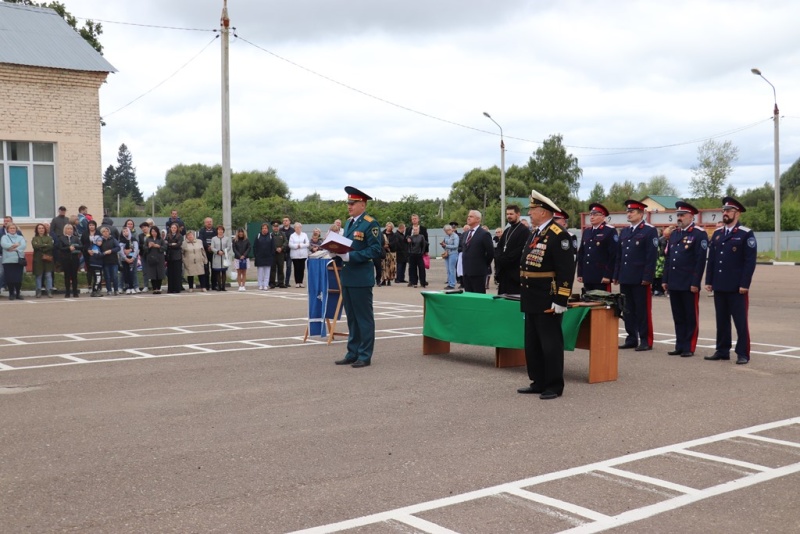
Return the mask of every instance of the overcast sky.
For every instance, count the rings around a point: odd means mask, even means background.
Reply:
[[[229,15],[240,39],[230,38],[232,170],[276,169],[296,200],[316,191],[326,199],[342,199],[344,185],[354,185],[385,201],[412,194],[425,198],[447,197],[452,184],[473,168],[500,165],[499,128],[482,114],[486,110],[503,128],[506,139],[506,166],[525,163],[541,141],[559,132],[583,169],[580,196],[585,199],[595,183],[640,182],[662,173],[686,196],[700,141],[730,131],[717,140],[731,140],[741,151],[731,181],[739,191],[773,181],[772,87],[749,71],[757,66],[776,87],[781,116],[781,171],[800,157],[800,55],[796,27],[800,12],[798,0],[725,1],[417,0],[229,0]],[[104,55],[118,70],[100,90],[104,168],[115,163],[119,144],[126,143],[133,155],[140,187],[147,197],[163,182],[166,170],[179,163],[220,163],[220,41],[213,32],[172,30],[103,22]],[[102,0],[66,0],[67,8],[77,16],[109,21],[217,30],[223,0],[138,0],[134,3]]]

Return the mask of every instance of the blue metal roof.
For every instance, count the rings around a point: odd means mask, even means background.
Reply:
[[[116,72],[115,68],[107,61],[53,10],[0,2],[0,63],[83,71],[104,72]]]

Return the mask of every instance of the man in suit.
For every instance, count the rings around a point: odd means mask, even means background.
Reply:
[[[706,272],[706,291],[713,292],[716,315],[716,349],[714,355],[705,357],[706,360],[729,360],[732,343],[731,332],[731,318],[736,328],[737,338],[735,349],[737,356],[737,364],[747,364],[750,360],[750,339],[748,321],[749,291],[756,264],[757,248],[756,237],[751,229],[739,223],[740,213],[745,212],[745,207],[733,197],[724,197],[723,202],[723,226],[717,229],[711,237]]]
[[[601,203],[592,203],[589,207],[589,216],[590,228],[585,228],[582,234],[577,256],[577,280],[582,283],[586,291],[595,290],[602,290],[611,292],[611,282],[614,272],[619,238],[615,227],[606,223],[609,212]]]
[[[348,332],[347,352],[343,359],[335,361],[336,365],[350,365],[354,368],[361,368],[371,365],[375,338],[375,327],[373,307],[373,288],[375,284],[374,259],[380,257],[382,248],[381,229],[377,221],[365,212],[366,202],[372,198],[350,185],[344,188],[348,196],[347,202],[350,219],[346,222],[344,237],[352,240],[352,249],[348,253],[336,255],[341,259],[342,264],[340,276],[343,301],[347,318]]]
[[[486,279],[489,267],[494,257],[494,250],[493,241],[490,233],[481,227],[481,212],[472,209],[467,216],[467,225],[470,229],[462,235],[463,244],[461,256],[462,260],[463,284],[465,292],[486,293]]]
[[[520,222],[520,210],[519,206],[512,204],[506,207],[506,217],[508,224],[499,239],[495,251],[495,263],[496,277],[498,284],[498,294],[520,294],[520,276],[519,263],[522,252],[530,234],[529,229]]]
[[[651,287],[655,273],[658,251],[658,235],[655,227],[644,221],[646,205],[637,200],[626,200],[628,227],[623,229],[619,237],[619,249],[617,255],[613,284],[620,284],[620,292],[625,296],[624,323],[627,334],[626,340],[619,348],[624,349],[633,348],[637,351],[648,351],[652,349],[653,340],[652,323],[652,296]]]
[[[562,395],[564,387],[563,369],[564,365],[564,343],[561,325],[562,315],[567,309],[567,302],[571,293],[575,269],[575,259],[572,239],[566,230],[554,221],[553,213],[561,210],[547,197],[533,190],[530,199],[529,214],[532,225],[532,232],[524,247],[520,263],[521,291],[521,310],[525,315],[525,354],[530,386],[516,390],[522,394],[538,394],[541,400],[555,399]]]
[[[706,231],[694,225],[694,217],[699,211],[689,203],[679,200],[676,205],[677,228],[669,234],[665,255],[665,263],[662,279],[663,292],[669,292],[669,297],[676,335],[675,348],[667,354],[675,356],[692,357],[697,346],[699,310],[699,293],[708,250],[708,237]]]

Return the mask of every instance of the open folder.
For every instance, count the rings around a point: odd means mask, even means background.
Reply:
[[[338,234],[338,233],[331,231],[328,234],[320,247],[331,252],[338,254],[342,254],[349,253],[352,249],[352,240]]]

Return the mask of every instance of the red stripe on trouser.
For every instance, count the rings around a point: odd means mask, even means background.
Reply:
[[[747,333],[747,344],[746,349],[748,361],[750,357],[750,344],[749,321],[749,291],[744,295],[745,311],[745,329]]]
[[[646,297],[646,310],[647,316],[648,334],[647,345],[651,347],[653,346],[654,336],[653,332],[652,309],[652,292],[649,285],[647,286]]]
[[[607,283],[605,286],[606,288],[605,290],[610,293],[611,293],[611,283]]]
[[[691,337],[690,348],[691,346],[691,352],[695,352],[696,350],[697,343],[699,331],[699,291],[693,294],[694,298],[695,329],[694,330]]]

